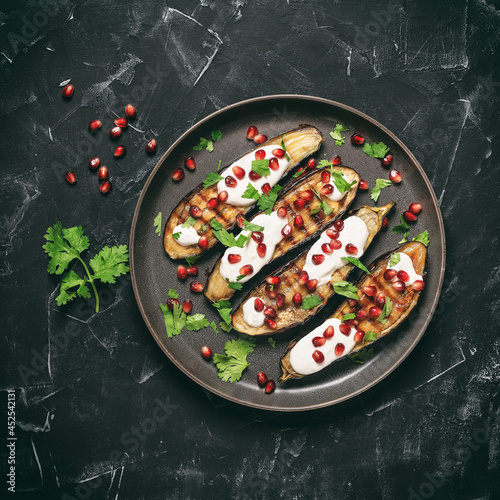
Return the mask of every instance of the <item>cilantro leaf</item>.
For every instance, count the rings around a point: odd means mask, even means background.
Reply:
[[[179,297],[179,293],[175,290],[170,288],[168,294],[169,297],[172,298],[177,299]]]
[[[377,340],[377,333],[373,331],[368,331],[363,338],[363,343],[371,341]]]
[[[355,319],[355,313],[348,313],[343,315],[342,322],[349,321],[347,320]]]
[[[200,313],[197,313],[186,317],[186,328],[190,331],[198,331],[208,326],[209,322],[205,315]]]
[[[381,324],[385,325],[387,321],[388,316],[392,313],[393,304],[390,298],[386,296],[386,301],[383,308],[382,312],[377,319]]]
[[[378,201],[380,194],[382,189],[391,185],[392,181],[384,179],[376,179],[375,186],[372,190],[370,196],[371,199],[376,202]]]
[[[243,284],[238,282],[231,282],[227,277],[226,280],[228,283],[228,287],[231,289],[237,290],[241,290],[243,286]]]
[[[316,295],[313,295],[305,297],[304,298],[302,302],[302,308],[306,310],[315,308],[316,307],[322,303],[322,299],[320,296]]]
[[[286,133],[282,138],[281,142],[281,146],[282,148],[285,152],[285,156],[288,162],[289,160],[290,162],[290,157],[287,151],[287,149],[284,140],[286,136]]]
[[[260,196],[259,192],[257,190],[253,185],[249,183],[246,190],[245,191],[242,196],[242,198],[250,199],[259,200]]]
[[[384,158],[389,151],[390,148],[383,143],[382,142],[378,143],[375,142],[371,144],[365,142],[362,147],[362,149],[368,156],[378,158]]]
[[[319,161],[316,168],[322,168],[333,167],[333,164],[329,161],[324,159]]]
[[[231,319],[230,315],[232,307],[230,302],[226,300],[221,300],[217,301],[212,303],[212,304],[218,311],[221,317],[224,321],[226,324],[230,325],[231,323]]]
[[[429,238],[428,232],[426,229],[425,231],[421,233],[411,240],[413,241],[417,241],[423,243],[426,247],[428,246],[430,241]]]
[[[342,146],[345,142],[345,137],[341,136],[341,132],[345,132],[349,130],[349,128],[344,125],[340,124],[336,124],[334,131],[330,132],[330,136],[335,140],[337,146]]]
[[[157,216],[156,216],[154,220],[155,232],[160,236],[161,236],[162,228],[161,229],[162,223],[162,212],[159,212]]]
[[[400,218],[401,222],[401,224],[396,226],[392,229],[395,234],[405,233],[409,229],[409,225],[407,223],[404,219],[403,215],[401,214]]]
[[[214,218],[213,217],[210,221],[210,226],[215,230],[221,230],[223,227],[222,223],[221,223]]]
[[[127,245],[122,245],[111,247],[105,246],[94,258],[90,260],[90,265],[94,272],[93,279],[98,279],[105,283],[115,283],[118,276],[123,275],[129,272],[129,267],[127,266],[129,259],[128,249]]]
[[[401,259],[401,257],[399,253],[395,253],[390,255],[389,266],[392,267],[393,267],[399,263]]]
[[[217,368],[219,373],[219,377],[224,381],[229,381],[233,383],[241,379],[243,372],[249,365],[247,361],[247,356],[253,352],[256,342],[254,339],[247,340],[242,337],[237,338],[239,339],[226,342],[224,347],[225,355],[218,354],[214,354],[213,361]]]
[[[182,223],[181,227],[185,228],[192,227],[196,224],[196,219],[195,219],[191,216],[189,216],[184,223]]]
[[[299,168],[293,175],[292,177],[294,178],[298,178],[303,172],[304,174],[305,169],[303,168]]]
[[[76,297],[90,298],[90,291],[86,285],[87,281],[87,278],[82,278],[75,272],[72,270],[62,275],[61,282],[60,292],[56,299],[57,306],[65,305]],[[74,289],[78,286],[78,289]]]
[[[333,283],[334,290],[336,294],[345,296],[355,300],[359,300],[358,291],[357,287],[351,283],[346,281],[339,281]]]
[[[262,226],[257,225],[250,222],[245,219],[243,219],[243,226],[245,230],[250,231],[255,231],[260,232],[264,231],[264,227]]]
[[[160,307],[163,313],[168,338],[171,338],[175,335],[179,335],[186,324],[186,319],[187,315],[183,312],[181,304],[174,304],[173,311],[166,305],[160,304]]]
[[[276,341],[271,337],[269,337],[267,341],[269,345],[271,345],[274,349],[276,346]]]
[[[269,159],[263,159],[261,160],[253,160],[252,163],[251,170],[255,172],[261,176],[268,176],[270,173],[269,163],[270,163]]]
[[[405,232],[403,237],[402,240],[399,241],[398,244],[402,244],[407,242],[408,241],[407,239],[409,232],[408,230],[407,232]]]
[[[205,139],[204,137],[200,137],[200,141],[199,144],[194,146],[193,150],[197,151],[201,151],[205,147],[207,151],[212,152],[213,150],[213,141]]]
[[[218,183],[219,181],[224,179],[224,177],[223,177],[216,172],[212,172],[208,173],[204,181],[203,182],[203,187],[206,188],[211,186],[214,184]]]
[[[179,239],[181,235],[181,233],[179,232],[175,233],[173,233],[172,236],[175,240],[179,240]]]
[[[230,333],[233,328],[231,323],[222,322],[221,321],[219,325],[221,329],[228,333]]]
[[[322,201],[321,204],[321,206],[325,215],[326,216],[330,215],[333,211],[333,210],[330,206],[326,201]]]
[[[341,194],[342,193],[343,193],[350,190],[353,185],[357,184],[357,180],[353,180],[353,181],[349,183],[343,176],[341,172],[337,171],[333,171],[331,172],[332,176],[332,180],[335,185]]]
[[[219,141],[222,137],[222,132],[216,128],[214,128],[211,132],[211,137],[214,142]]]
[[[362,264],[360,260],[354,257],[348,256],[344,257],[341,257],[341,260],[349,262],[355,266],[359,268],[368,274],[371,274],[369,270]]]
[[[261,195],[257,203],[260,210],[269,215],[271,214],[279,192],[283,188],[277,183],[268,193],[267,195],[264,193]]]
[[[364,362],[365,361],[374,357],[374,352],[373,348],[369,348],[371,349],[363,349],[351,355],[349,355],[349,357],[352,361],[356,363],[363,364]]]
[[[212,320],[209,324],[210,327],[217,333],[219,333],[219,331],[218,331],[216,323],[213,321]]]
[[[185,258],[186,261],[189,266],[189,267],[193,267],[196,262],[201,256],[200,255],[196,255],[194,256],[190,256]]]

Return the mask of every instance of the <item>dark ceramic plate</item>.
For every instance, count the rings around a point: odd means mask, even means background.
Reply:
[[[204,118],[181,136],[162,157],[148,179],[142,192],[133,218],[130,243],[131,273],[135,295],[143,317],[153,337],[168,357],[187,375],[203,387],[218,395],[238,403],[264,409],[286,411],[308,410],[338,403],[363,392],[384,378],[400,364],[418,343],[431,319],[440,294],[445,268],[445,238],[442,218],[435,194],[421,166],[402,142],[385,127],[368,116],[343,104],[315,97],[291,95],[278,95],[251,99],[231,105]],[[335,155],[340,154],[344,165],[356,169],[372,188],[377,178],[388,178],[388,170],[381,166],[380,160],[368,156],[348,141],[338,148],[328,134],[338,122],[349,126],[348,138],[355,131],[363,134],[368,142],[383,142],[390,147],[394,157],[393,166],[402,173],[403,183],[382,190],[377,206],[394,200],[398,203],[389,216],[390,225],[377,236],[363,258],[364,263],[370,263],[380,255],[396,247],[402,235],[395,235],[390,228],[399,223],[400,214],[414,201],[422,202],[424,208],[416,224],[411,226],[410,238],[428,229],[431,241],[428,250],[426,288],[416,309],[405,323],[396,332],[374,344],[375,356],[362,364],[355,364],[348,358],[342,359],[315,375],[280,385],[272,395],[267,395],[256,385],[256,373],[262,369],[270,378],[277,379],[280,373],[279,360],[291,339],[308,331],[332,314],[343,297],[336,297],[308,325],[275,336],[276,348],[271,348],[266,338],[260,339],[249,359],[250,365],[239,382],[231,384],[218,378],[216,367],[200,357],[200,347],[206,344],[215,352],[223,353],[224,343],[236,336],[224,332],[216,333],[209,328],[196,332],[185,331],[174,338],[167,337],[160,303],[166,303],[169,288],[178,289],[181,299],[190,297],[194,303],[193,312],[203,313],[211,320],[219,321],[218,314],[202,295],[195,295],[189,291],[189,280],[181,283],[176,276],[177,262],[171,261],[163,250],[163,238],[155,233],[153,222],[159,211],[163,213],[163,225],[171,212],[183,197],[203,180],[208,172],[216,170],[219,159],[224,166],[256,146],[246,139],[246,130],[251,123],[270,138],[306,123],[313,124],[323,132],[326,141],[314,157],[329,159]],[[215,126],[224,134],[212,153],[192,151],[201,136],[208,137]],[[198,261],[202,282],[221,254],[222,248],[218,245]],[[174,169],[183,165],[184,158],[190,154],[196,158],[196,171],[187,171],[182,182],[174,183],[170,177]],[[352,208],[371,203],[368,191],[359,191]],[[251,281],[240,295],[235,295],[232,301],[236,306],[252,285]],[[289,174],[280,185],[294,179]],[[269,267],[276,268],[284,261],[277,261]]]

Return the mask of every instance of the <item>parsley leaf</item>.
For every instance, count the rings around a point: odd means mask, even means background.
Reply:
[[[354,180],[350,183],[344,178],[341,172],[332,170],[331,174],[332,176],[332,180],[335,185],[341,194],[342,193],[343,193],[350,190],[352,186],[354,186],[357,182],[357,180]]]
[[[261,160],[253,160],[252,163],[251,170],[255,172],[261,176],[268,176],[270,173],[269,163],[270,163],[269,159],[263,159]]]
[[[161,236],[162,228],[161,230],[162,222],[162,212],[159,212],[157,216],[156,216],[154,220],[155,232],[160,236]]]
[[[401,259],[401,257],[399,253],[395,253],[390,256],[389,265],[391,267],[393,267],[399,263]]]
[[[211,186],[214,184],[218,183],[219,181],[224,179],[224,177],[223,177],[216,172],[212,172],[208,173],[204,181],[203,182],[203,187],[206,188]]]
[[[352,361],[356,363],[363,364],[364,362],[365,361],[374,357],[374,352],[373,348],[369,348],[371,349],[363,349],[354,353],[355,354],[349,355],[349,357]]]
[[[368,274],[371,274],[369,270],[362,264],[360,260],[354,257],[348,256],[344,257],[341,257],[341,260],[349,262],[355,266],[359,268]]]
[[[320,296],[316,295],[313,295],[305,297],[304,298],[302,302],[302,308],[306,310],[315,308],[316,307],[322,303],[322,300]]]
[[[339,281],[333,283],[334,290],[338,295],[342,295],[355,300],[359,300],[358,291],[357,287],[351,283],[346,281]]]
[[[386,301],[383,308],[382,312],[377,319],[381,324],[385,325],[387,321],[388,316],[392,313],[393,304],[390,298],[386,296]]]
[[[340,124],[336,124],[334,131],[330,132],[330,136],[335,140],[337,146],[342,146],[345,142],[345,137],[341,136],[341,132],[345,132],[349,130],[349,128],[344,125]]]
[[[271,337],[269,337],[267,341],[269,345],[271,345],[274,349],[276,346],[276,341]]]
[[[218,311],[221,317],[227,325],[231,325],[231,319],[230,315],[232,307],[230,302],[226,300],[221,300],[217,301],[212,303],[212,304]]]
[[[211,136],[213,141],[215,142],[220,140],[222,137],[222,132],[219,130],[215,128],[211,131]]]
[[[254,224],[250,222],[245,219],[243,219],[243,226],[245,230],[250,231],[256,231],[260,232],[264,231],[264,227]]]
[[[213,360],[219,372],[219,377],[224,381],[229,381],[233,383],[241,379],[243,372],[249,365],[247,361],[247,356],[253,352],[256,342],[254,339],[247,340],[242,337],[237,338],[239,339],[226,342],[224,347],[225,355],[218,354],[214,354]]]
[[[195,219],[191,216],[189,216],[186,220],[186,221],[180,226],[184,228],[193,227],[196,223],[196,219]]]
[[[179,293],[175,290],[170,288],[168,294],[169,297],[172,298],[177,299],[179,297]]]
[[[413,237],[412,241],[417,241],[423,243],[426,247],[428,246],[430,241],[429,238],[428,231],[426,230],[414,238]]]
[[[378,143],[375,142],[371,144],[365,142],[362,147],[362,149],[368,156],[378,158],[384,158],[389,151],[390,148],[383,143],[382,142]]]
[[[380,194],[382,189],[391,185],[392,181],[384,179],[376,179],[375,186],[372,190],[370,196],[370,198],[376,202],[378,201]]]
[[[208,326],[209,322],[205,315],[200,313],[197,313],[186,317],[186,328],[190,331],[198,331]]]
[[[277,183],[268,193],[267,195],[264,193],[261,195],[257,203],[260,210],[269,215],[271,214],[272,210],[277,199],[278,194],[283,188]]]
[[[395,234],[405,233],[409,229],[409,225],[407,223],[404,219],[403,215],[401,214],[400,218],[401,222],[401,224],[396,226],[392,229]]]
[[[242,196],[242,198],[250,199],[259,200],[260,196],[259,192],[257,190],[253,185],[249,183],[246,190],[245,191]]]
[[[326,201],[322,201],[321,205],[324,213],[327,216],[331,214],[333,210],[330,206]]]

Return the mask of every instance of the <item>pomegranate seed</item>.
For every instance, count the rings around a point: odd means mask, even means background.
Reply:
[[[350,334],[351,328],[351,327],[344,323],[341,323],[339,327],[340,332],[344,335],[348,336]]]
[[[261,149],[260,149],[255,152],[255,159],[257,160],[261,160],[265,159],[266,155],[266,154],[265,150]]]
[[[261,190],[264,194],[268,195],[269,191],[270,191],[271,187],[269,183],[264,183],[266,184],[262,185]]]
[[[259,298],[256,298],[254,301],[254,307],[255,311],[260,312],[262,312],[264,309],[265,305],[263,301]]]
[[[99,188],[101,193],[106,194],[111,189],[112,185],[110,181],[109,180],[105,180],[100,184],[100,188]]]
[[[257,246],[257,253],[260,258],[265,258],[266,254],[267,248],[265,243],[259,243]]]
[[[423,207],[422,208],[422,204],[418,203],[411,203],[409,207],[409,212],[416,215],[416,214],[420,213]]]
[[[386,298],[384,293],[383,292],[379,292],[376,297],[375,300],[376,304],[381,307],[383,307],[384,306],[386,302]]]
[[[293,303],[298,306],[300,306],[302,303],[302,295],[299,293],[295,293],[292,298]]]
[[[393,155],[389,153],[383,158],[381,160],[382,165],[387,167],[391,165],[393,161]]]
[[[420,291],[424,289],[425,288],[425,284],[423,280],[416,280],[411,286],[411,288],[417,291]]]
[[[74,87],[72,84],[69,84],[65,86],[62,91],[62,96],[66,98],[71,98],[74,93],[75,88]]]
[[[304,222],[302,216],[298,215],[294,218],[294,226],[297,227],[302,227],[304,226]]]
[[[345,320],[345,325],[349,326],[350,327],[354,327],[358,325],[359,323],[359,321],[355,319]]]
[[[273,150],[272,151],[272,155],[278,158],[284,158],[285,156],[285,151],[281,148],[277,148]]]
[[[323,362],[324,360],[324,355],[321,351],[315,350],[312,355],[314,361],[319,364]]]
[[[360,321],[364,320],[367,316],[368,314],[366,310],[362,309],[358,309],[355,314],[357,319]]]
[[[128,122],[126,118],[121,117],[115,119],[114,122],[115,125],[121,128],[125,128],[128,126]]]
[[[384,228],[388,226],[389,222],[388,218],[386,217],[384,217],[382,221],[382,227],[384,227]]]
[[[268,379],[267,375],[263,372],[258,372],[257,375],[257,382],[259,387],[264,388],[266,385],[268,381]]]
[[[325,255],[321,254],[316,254],[312,256],[312,261],[314,265],[319,265],[323,263],[325,259]]]
[[[378,318],[381,314],[382,312],[381,308],[377,307],[378,306],[373,306],[372,308],[371,306],[368,312],[370,318],[374,319]]]
[[[329,172],[325,170],[324,169],[321,173],[321,179],[324,184],[329,183],[331,177]]]
[[[190,156],[189,156],[185,158],[184,163],[185,167],[189,170],[195,170],[196,166],[196,163],[194,157]]]
[[[378,289],[374,286],[365,286],[361,289],[364,294],[368,296],[373,296],[376,294],[377,290]]]
[[[76,176],[74,172],[72,171],[68,171],[67,173],[66,171],[65,177],[68,183],[71,184],[75,184],[76,182]]]
[[[169,298],[167,301],[167,305],[169,309],[174,309],[174,306],[180,304],[179,300],[173,298]]]
[[[262,176],[253,170],[252,169],[249,173],[249,176],[250,180],[254,181],[259,180]]]
[[[276,286],[280,284],[281,280],[279,276],[269,276],[266,278],[266,282],[272,285],[274,285]]]
[[[268,297],[272,299],[275,299],[277,295],[277,291],[273,285],[271,285],[267,284],[265,288],[265,292]]]
[[[204,360],[209,361],[212,359],[213,355],[212,350],[207,346],[203,346],[201,349],[201,355]]]
[[[239,273],[244,276],[251,275],[253,272],[253,266],[249,264],[248,264],[239,269]]]
[[[193,281],[190,285],[190,290],[195,293],[200,293],[203,291],[204,287],[204,286],[201,282],[197,281]]]
[[[286,218],[287,215],[287,211],[285,207],[280,207],[277,211],[277,215],[281,218]]]
[[[93,170],[97,169],[100,165],[100,158],[98,157],[93,157],[89,162],[89,168]]]
[[[365,335],[365,332],[362,330],[357,330],[355,333],[354,337],[354,341],[357,342],[358,342],[362,341]]]
[[[125,155],[126,151],[126,150],[125,146],[121,145],[118,145],[113,153],[115,157],[121,157]]]
[[[231,264],[235,264],[239,263],[242,259],[242,256],[238,254],[229,254],[228,257],[228,262]]]
[[[298,282],[301,285],[305,285],[309,280],[309,276],[307,272],[305,271],[304,271],[299,275]]]
[[[187,268],[183,265],[179,265],[177,269],[177,277],[180,279],[186,279],[187,277]]]
[[[182,308],[185,313],[188,314],[191,312],[193,305],[192,301],[189,299],[187,299],[183,301]]]
[[[309,280],[306,284],[306,286],[309,291],[313,291],[316,290],[318,282],[318,280],[316,279],[311,279],[313,280]]]
[[[401,292],[405,290],[405,283],[402,281],[396,281],[391,284],[396,291]]]
[[[98,179],[101,181],[107,180],[109,178],[109,174],[108,169],[106,166],[101,166],[98,171]]]
[[[197,218],[201,217],[202,213],[203,213],[201,209],[197,206],[196,205],[192,205],[189,210],[191,216],[195,218]]]
[[[344,344],[340,343],[338,343],[335,347],[335,355],[337,356],[341,356],[344,352],[345,348]]]
[[[234,175],[237,179],[241,180],[245,177],[246,173],[244,169],[242,167],[238,166],[235,166],[231,168]]]
[[[270,170],[275,171],[279,170],[279,163],[278,159],[273,157],[269,161],[269,166]]]
[[[330,326],[327,327],[323,333],[323,337],[326,339],[329,339],[333,337],[334,335],[334,327],[330,325]]]
[[[255,136],[254,139],[253,139],[256,144],[261,144],[267,141],[267,136],[262,134],[259,134]]]
[[[176,168],[172,174],[172,179],[177,182],[178,181],[180,181],[184,176],[184,170],[181,168]]]
[[[276,297],[276,301],[277,307],[281,308],[284,305],[285,299],[286,298],[284,294],[280,293],[278,293]]]
[[[252,140],[253,140],[258,133],[258,130],[256,126],[249,126],[249,127],[246,134],[247,139]]]
[[[331,247],[328,243],[324,243],[323,245],[322,243],[321,250],[326,254],[331,254],[333,253],[333,249]]]
[[[314,198],[314,192],[311,190],[310,189],[302,191],[298,194],[299,198],[303,199],[307,201],[312,201]]]
[[[276,385],[274,381],[273,380],[269,380],[266,384],[266,385],[264,390],[266,394],[270,394],[273,393],[276,387]],[[274,322],[274,321],[271,320],[274,325],[276,325]]]
[[[354,145],[363,145],[365,141],[364,137],[360,134],[358,133],[356,133],[351,136],[351,143]]]
[[[294,177],[296,177],[300,175],[305,171],[305,168],[303,167],[301,167],[297,169],[296,174],[298,174]]]
[[[335,155],[337,156],[333,157],[331,161],[332,165],[336,166],[341,165],[342,161],[341,157],[339,155]]]
[[[349,243],[349,244],[346,245],[345,249],[346,253],[350,254],[351,255],[355,255],[359,252],[358,251],[357,247]]]
[[[125,114],[127,117],[132,119],[136,117],[137,116],[137,112],[136,108],[132,105],[131,104],[127,104],[125,107]]]
[[[397,275],[397,271],[393,269],[386,269],[384,272],[384,279],[388,280],[386,281],[390,281]]]
[[[316,159],[312,158],[307,162],[306,167],[307,168],[312,170],[312,169],[316,168],[317,164],[317,163]]]
[[[307,203],[307,200],[300,198],[298,199],[296,199],[293,203],[294,207],[296,210],[300,210],[304,208],[304,207]]]
[[[150,153],[155,152],[157,148],[157,141],[154,139],[152,139],[148,141],[145,147],[146,151]]]
[[[218,199],[221,203],[225,203],[227,201],[228,197],[228,192],[226,191],[220,191],[222,192],[218,193]]]
[[[268,327],[272,329],[276,329],[277,327],[277,325],[275,321],[270,317],[265,317],[264,322]]]
[[[112,128],[111,128],[109,132],[110,137],[114,139],[120,136],[122,132],[122,130],[120,127],[116,126]]]
[[[198,246],[202,249],[204,250],[208,248],[208,244],[209,244],[207,236],[202,235],[198,241]]]
[[[267,317],[275,317],[276,315],[276,310],[272,307],[269,306],[264,309],[264,315]]]
[[[409,211],[405,211],[403,214],[404,219],[408,222],[413,222],[417,221],[418,217],[414,214]]]
[[[218,198],[211,198],[207,203],[207,207],[212,210],[216,208],[219,204],[219,202]]]
[[[89,130],[90,131],[94,131],[99,129],[102,127],[102,123],[101,120],[95,119],[91,121],[88,126]]]
[[[243,228],[244,226],[244,222],[246,222],[246,219],[240,214],[238,214],[236,218],[236,223],[238,227]]]
[[[321,337],[317,336],[312,339],[312,342],[313,346],[318,347],[320,347],[324,345],[326,341],[327,340],[323,337]]]
[[[357,302],[357,301],[353,299],[349,299],[348,297],[347,302],[348,303],[350,307],[352,307],[356,306]]]
[[[189,276],[197,276],[199,271],[198,266],[192,266],[187,268],[187,272]]]
[[[406,271],[402,270],[401,270],[397,272],[397,276],[398,280],[400,280],[404,282],[408,282],[410,278],[408,273]]]
[[[402,177],[400,172],[397,170],[394,169],[390,171],[389,178],[392,182],[396,183],[400,183],[402,181]]]
[[[264,238],[264,234],[262,232],[258,231],[253,231],[251,234],[251,238],[257,243],[258,243],[262,242]]]
[[[293,231],[292,227],[288,224],[287,224],[282,228],[281,233],[283,236],[283,237],[287,238],[291,235]]]
[[[359,184],[359,189],[362,190],[368,190],[369,188],[367,181],[363,180],[365,179],[360,179]]]
[[[320,191],[321,195],[327,196],[333,193],[334,187],[333,189],[333,185],[329,184],[324,184]]]
[[[333,225],[334,225],[335,229],[340,232],[341,231],[342,231],[344,227],[344,223],[343,220],[339,219],[335,221]]]
[[[326,230],[326,235],[331,239],[338,239],[339,237],[339,231],[330,228]]]
[[[236,187],[237,183],[236,179],[234,177],[230,176],[226,176],[225,181],[226,186],[232,188]]]
[[[341,248],[342,247],[342,243],[340,240],[336,239],[335,240],[331,240],[330,245],[330,246],[333,250],[337,250]]]

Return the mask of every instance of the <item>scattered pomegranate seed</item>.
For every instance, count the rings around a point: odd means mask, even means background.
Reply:
[[[226,191],[221,191],[218,195],[217,197],[218,199],[221,203],[225,203],[227,201],[228,197],[228,192]]]
[[[346,245],[345,249],[346,253],[350,254],[351,255],[355,255],[359,252],[358,251],[357,247],[349,243],[349,244]]]
[[[299,293],[295,293],[292,298],[293,303],[298,306],[300,306],[302,303],[302,295]]]
[[[377,307],[378,306],[373,306],[372,308],[371,306],[368,312],[370,318],[374,319],[378,318],[381,314],[382,312],[381,308]]]
[[[245,177],[246,173],[244,169],[242,167],[238,166],[234,166],[232,169],[232,171],[234,175],[237,179],[241,180]]]
[[[118,145],[113,153],[115,157],[121,157],[125,155],[126,151],[126,150],[125,146],[121,145]]]
[[[189,170],[195,170],[196,167],[196,163],[194,157],[190,156],[189,156],[185,158],[184,162],[184,166]]]
[[[230,176],[226,176],[225,179],[225,183],[228,187],[232,188],[236,187],[237,183],[236,179],[234,177]]]
[[[188,274],[187,275],[187,270],[186,266],[182,265],[179,265],[177,269],[177,277],[180,279],[186,279]]]
[[[256,144],[261,144],[267,141],[268,139],[267,135],[259,134],[255,136],[254,139],[253,139]]]
[[[273,307],[269,306],[264,309],[264,315],[267,317],[275,317],[276,315],[276,311]]]
[[[109,178],[109,174],[108,169],[106,166],[101,166],[98,171],[98,179],[101,181],[107,180]]]
[[[341,165],[342,161],[341,157],[339,155],[335,155],[337,156],[333,157],[331,161],[332,165],[336,166]]]
[[[383,307],[384,306],[386,302],[386,298],[384,293],[383,292],[379,292],[376,297],[375,300],[376,304],[381,307]]]
[[[169,298],[168,300],[167,298],[167,305],[169,309],[174,309],[174,306],[180,304],[179,300],[173,298]]]
[[[172,174],[172,179],[177,182],[178,181],[180,181],[184,176],[184,170],[181,168],[176,168]]]
[[[112,128],[111,128],[109,132],[110,137],[114,139],[120,136],[122,132],[122,130],[120,127],[116,126]]]
[[[208,244],[209,244],[207,236],[204,235],[200,237],[200,238],[198,241],[198,246],[202,249],[204,250],[208,248]]]
[[[201,355],[204,360],[209,361],[212,359],[213,355],[212,350],[207,346],[203,346],[201,349]]]
[[[400,183],[402,181],[402,177],[400,172],[397,170],[394,169],[390,171],[389,178],[392,182],[396,183]]]
[[[265,292],[268,297],[272,299],[275,299],[278,293],[275,287],[272,285],[267,284],[265,288]]]
[[[369,189],[369,187],[368,183],[364,179],[360,179],[359,184],[359,189],[364,191]]]
[[[264,233],[263,233],[259,231],[253,231],[251,234],[251,238],[257,243],[259,243],[263,241],[264,237]]]
[[[112,186],[111,182],[108,180],[104,180],[100,185],[100,192],[104,194],[108,193]]]
[[[420,291],[424,289],[425,288],[425,284],[423,280],[416,280],[411,286],[411,288],[417,291]]]
[[[211,198],[207,203],[207,207],[212,210],[216,208],[219,204],[219,202],[218,198]]]
[[[326,339],[329,339],[333,337],[334,335],[334,327],[331,325],[327,327],[323,333],[323,337]]]
[[[386,217],[384,217],[382,221],[382,227],[384,228],[388,226],[389,222],[388,218]]]
[[[317,287],[318,281],[317,279],[311,279],[313,280],[309,280],[306,284],[307,289],[310,291],[315,291]]]
[[[291,235],[293,231],[292,227],[288,224],[287,224],[282,228],[281,233],[283,236],[283,237],[287,238]]]
[[[266,384],[265,388],[264,390],[266,394],[270,394],[273,393],[276,387],[276,385],[274,381],[273,380],[269,380]],[[271,320],[274,325],[275,325],[274,321]]]
[[[127,104],[125,107],[125,114],[128,118],[132,119],[136,117],[137,116],[137,112],[136,108],[132,105],[131,104]]]
[[[262,185],[261,190],[264,194],[268,195],[269,191],[270,191],[271,187],[269,183],[264,183],[266,184]]]
[[[351,327],[344,323],[341,323],[339,326],[339,330],[342,334],[347,336],[350,334],[351,328]]]
[[[408,222],[413,222],[417,221],[418,217],[414,214],[409,211],[405,211],[403,214],[403,218]]]
[[[189,210],[190,214],[192,217],[197,218],[201,217],[201,216],[203,212],[198,206],[194,205],[192,205]]]
[[[236,217],[236,223],[238,227],[243,228],[244,226],[244,222],[246,222],[246,219],[240,214],[239,213]]]
[[[321,351],[315,350],[312,355],[314,361],[319,364],[323,362],[324,360],[324,355]]]
[[[93,157],[89,162],[89,168],[93,170],[97,169],[100,165],[100,158],[98,157]]]
[[[307,162],[306,167],[306,168],[311,170],[317,167],[317,163],[316,159],[312,158]]]
[[[268,381],[268,377],[267,376],[264,372],[258,372],[257,375],[257,381],[258,385],[260,388],[264,388],[266,385]]]
[[[393,288],[397,291],[401,292],[405,290],[405,283],[402,281],[396,281],[392,283]]]
[[[125,128],[128,126],[128,122],[126,118],[122,117],[114,119],[114,123],[115,125],[121,128]]]
[[[423,207],[422,208],[422,204],[418,203],[411,203],[409,207],[409,212],[416,215],[416,214],[420,213]]]
[[[297,176],[302,174],[305,170],[305,168],[303,167],[299,167],[301,168],[298,168],[296,172]]]
[[[356,317],[359,321],[361,321],[366,318],[368,314],[366,310],[362,309],[358,309],[355,313]]]
[[[358,325],[359,323],[360,322],[356,319],[345,320],[345,325],[349,326],[350,327],[354,327]]]
[[[334,225],[335,229],[340,232],[341,231],[342,231],[344,227],[344,223],[343,220],[339,219],[335,221],[333,225]]]
[[[338,239],[340,234],[338,233],[340,232],[334,229],[330,228],[326,230],[326,235],[331,239]]]
[[[341,248],[342,247],[342,243],[340,240],[336,239],[335,240],[331,240],[330,245],[330,246],[333,250],[337,250]]]
[[[253,274],[253,266],[249,264],[248,264],[239,269],[240,276],[241,275],[245,276]]]
[[[239,263],[242,259],[241,255],[237,254],[229,254],[228,257],[228,261],[230,264],[234,264]]]
[[[299,275],[298,282],[301,285],[305,285],[309,280],[309,276],[307,272],[308,271],[301,271],[303,272]]]
[[[72,84],[68,84],[63,88],[62,92],[62,96],[66,98],[71,98],[74,93],[75,88]]]
[[[276,297],[276,301],[277,307],[281,308],[284,304],[286,296],[282,293],[278,293]]]
[[[393,161],[393,155],[389,153],[381,160],[382,165],[387,167],[391,165]]]
[[[277,211],[277,215],[281,218],[286,218],[287,215],[287,211],[285,207],[280,207]]]
[[[257,160],[261,160],[265,159],[266,155],[266,154],[265,150],[261,149],[260,149],[255,152],[255,159]]]
[[[197,281],[194,281],[190,283],[190,289],[191,291],[196,293],[200,293],[203,291],[204,287],[204,286],[201,282]]]
[[[397,276],[398,280],[400,280],[404,282],[408,282],[410,278],[408,273],[406,271],[402,270],[401,270],[397,272]]]
[[[264,322],[268,327],[272,329],[276,329],[277,328],[277,324],[276,323],[273,319],[269,317],[265,317]]]
[[[188,314],[191,312],[193,306],[193,302],[189,299],[187,299],[183,301],[182,308],[185,313]]]
[[[279,163],[278,159],[273,157],[269,161],[269,166],[270,170],[275,171],[279,170]]]
[[[304,222],[302,216],[298,215],[294,218],[294,226],[297,227],[302,227],[304,226]]]
[[[335,347],[335,351],[334,351],[336,356],[341,356],[344,352],[345,348],[344,344],[340,343],[338,343]]]
[[[256,126],[249,126],[249,127],[246,134],[247,139],[252,140],[255,138],[258,133],[258,130]]]
[[[356,306],[358,302],[356,300],[348,298],[347,300],[347,304],[348,303],[350,307],[354,307]]]
[[[312,201],[314,198],[314,193],[312,190],[308,189],[308,190],[301,191],[298,195],[300,199],[303,199],[307,201]]]
[[[153,138],[147,142],[145,148],[148,153],[152,153],[156,151],[157,147],[157,143],[156,139]]]
[[[358,342],[362,341],[365,335],[365,332],[362,330],[357,330],[355,333],[354,337],[354,341],[357,342]]]
[[[356,133],[351,136],[351,143],[354,145],[363,145],[365,141],[364,137],[360,134],[358,133]]]
[[[384,271],[384,279],[388,280],[386,281],[390,281],[397,275],[397,271],[389,268]]]
[[[89,123],[88,127],[90,131],[94,131],[99,129],[102,127],[102,123],[101,120],[95,119],[90,122]]]
[[[293,203],[294,207],[296,210],[300,210],[304,208],[304,207],[307,203],[307,200],[300,198],[298,199],[296,199]]]
[[[325,259],[325,255],[323,254],[316,254],[312,256],[312,261],[314,265],[319,265],[323,263]]]
[[[312,339],[312,342],[313,346],[318,347],[320,347],[324,345],[326,341],[325,337],[321,337],[317,336]]]
[[[68,171],[67,173],[66,171],[65,177],[68,183],[71,184],[75,184],[76,182],[76,176],[74,172],[72,171]]]
[[[376,294],[377,290],[375,286],[365,286],[361,289],[364,294],[368,296],[373,296]]]
[[[277,148],[273,150],[272,151],[272,155],[280,159],[285,157],[285,151],[281,148]]]
[[[276,286],[280,284],[281,280],[279,276],[269,276],[266,278],[266,282],[268,283]]]
[[[192,266],[187,268],[187,272],[189,276],[197,276],[199,271],[198,266]]]
[[[326,254],[332,254],[333,252],[333,250],[329,243],[324,243],[323,245],[322,243],[321,250]]]
[[[267,249],[267,247],[265,243],[259,243],[257,246],[257,253],[260,258],[265,258]]]
[[[262,176],[253,170],[252,169],[249,173],[249,176],[250,180],[254,181],[259,180]]]
[[[324,184],[329,183],[331,177],[329,172],[325,170],[324,169],[321,173],[321,179]]]
[[[258,312],[262,312],[264,309],[265,305],[263,301],[259,298],[256,298],[254,301],[254,309]]]
[[[327,196],[332,194],[334,189],[332,184],[324,184],[320,191],[321,195]]]

